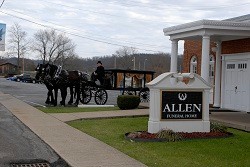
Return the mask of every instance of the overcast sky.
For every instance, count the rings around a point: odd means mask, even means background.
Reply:
[[[49,27],[54,28],[60,32],[65,32],[67,36],[71,38],[76,45],[76,53],[81,57],[85,58],[97,56],[112,55],[117,50],[123,46],[133,47],[137,48],[138,52],[143,53],[171,52],[171,44],[168,36],[164,36],[163,32],[163,28],[169,27],[185,23],[203,19],[220,20],[243,15],[249,14],[250,4],[250,0],[243,0],[239,1],[231,0],[144,0],[52,0],[5,0],[0,10],[0,22],[7,24],[6,42],[8,39],[8,30],[14,23],[18,23],[28,34],[31,39],[34,33],[41,29],[45,29]],[[182,54],[183,50],[183,42],[179,43],[179,53]]]

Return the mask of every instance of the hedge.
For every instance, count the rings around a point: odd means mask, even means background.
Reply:
[[[134,109],[138,107],[140,102],[140,100],[139,96],[133,95],[119,95],[117,99],[117,104],[119,108],[123,110],[130,109]]]

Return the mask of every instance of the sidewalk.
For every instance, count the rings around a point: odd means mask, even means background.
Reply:
[[[66,122],[74,120],[87,119],[105,118],[122,117],[128,117],[135,116],[133,117],[140,116],[148,116],[149,114],[149,110],[147,109],[138,109],[134,110],[127,110],[109,111],[91,112],[72,113],[56,113],[48,114],[59,120],[63,122]]]
[[[250,132],[250,114],[249,114],[245,112],[226,112],[220,111],[222,112],[218,112],[214,111],[216,112],[211,112],[210,116],[210,120],[216,121],[216,122],[224,124],[226,126],[245,131]]]
[[[27,104],[7,94],[0,93],[0,103],[2,104],[10,111],[21,121],[27,126],[54,150],[60,156],[69,164],[73,167],[113,167],[143,167],[147,165],[145,165],[128,156],[123,153],[100,141],[74,128],[59,120],[53,116],[46,114]]]

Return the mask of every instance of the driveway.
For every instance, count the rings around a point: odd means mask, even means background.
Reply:
[[[33,106],[45,106],[45,102],[47,95],[47,89],[44,84],[39,84],[27,83],[11,81],[7,80],[4,78],[0,78],[0,91],[6,94],[9,94]],[[111,105],[116,105],[117,96],[121,93],[120,91],[108,90],[107,89],[108,96],[108,100],[106,104]],[[58,103],[61,99],[60,94],[60,91],[59,90],[58,97]],[[95,104],[93,97],[89,104]],[[69,96],[68,94],[66,101],[67,103],[69,100]],[[68,88],[68,92],[69,94],[69,90]]]

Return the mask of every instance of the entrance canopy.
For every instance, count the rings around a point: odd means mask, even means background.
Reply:
[[[224,20],[220,21],[216,20],[201,20],[184,24],[179,25],[163,29],[164,35],[169,36],[170,36],[170,40],[180,40],[191,39],[191,40],[199,38],[199,39],[203,36],[210,36],[211,41],[225,41],[246,38],[250,37],[250,19],[250,15],[246,15],[249,16],[249,20],[247,21],[240,22],[233,20],[234,21]]]
[[[221,44],[223,41],[227,41],[241,39],[250,38],[250,14],[245,15],[238,17],[232,18],[225,20],[201,20],[171,27],[165,28],[163,30],[165,36],[170,36],[170,40],[172,41],[171,58],[171,65],[170,72],[177,72],[178,40],[201,40],[202,44],[201,63],[201,76],[205,81],[209,82],[209,63],[210,49],[210,43],[211,41],[216,43],[216,48],[212,48],[216,53],[216,62],[215,85],[215,89],[214,106],[219,106],[220,91],[221,85],[221,80],[220,76],[221,72]]]
[[[163,29],[163,31],[165,36],[170,36],[170,40],[172,41],[171,60],[171,65],[170,72],[177,72],[177,67],[178,45],[178,40],[189,40],[202,39],[202,62],[201,75],[207,82],[209,79],[209,64],[205,62],[209,62],[210,46],[210,41],[216,42],[220,51],[220,45],[222,41],[226,41],[233,40],[248,38],[250,37],[250,14],[242,16],[233,18],[225,20],[217,21],[219,20],[201,20],[184,24],[179,25]]]

